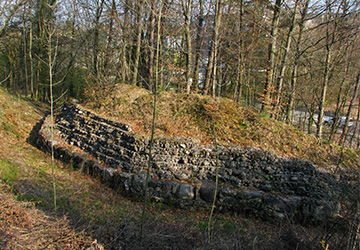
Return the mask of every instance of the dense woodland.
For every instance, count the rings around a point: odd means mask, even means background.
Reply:
[[[0,81],[2,86],[21,95],[45,102],[54,94],[54,101],[100,94],[103,87],[123,82],[156,91],[169,91],[227,97],[245,105],[258,108],[263,114],[298,126],[310,133],[315,133],[318,137],[359,148],[358,136],[360,101],[358,96],[360,80],[360,15],[360,3],[356,0],[176,0],[2,0],[0,4]],[[293,110],[305,110],[307,115],[295,121]],[[335,121],[347,117],[341,122],[324,123],[324,114],[333,116]]]

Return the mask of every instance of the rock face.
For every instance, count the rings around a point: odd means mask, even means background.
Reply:
[[[337,191],[334,178],[330,175],[319,172],[312,163],[297,159],[280,158],[266,151],[256,148],[231,147],[219,146],[218,152],[211,146],[200,145],[196,140],[181,138],[169,138],[161,137],[154,140],[151,176],[149,184],[149,194],[154,200],[185,205],[191,205],[195,204],[204,205],[212,203],[215,191],[215,176],[217,152],[219,159],[219,185],[217,190],[216,209],[245,213],[266,219],[275,218],[283,218],[314,222],[327,220],[339,213],[339,203],[336,198]],[[72,164],[86,173],[99,178],[115,189],[127,194],[141,195],[144,191],[146,174],[145,170],[148,163],[148,157],[149,139],[131,132],[130,126],[102,118],[74,104],[68,104],[63,106],[56,118],[57,135],[54,144],[56,157]],[[51,145],[49,133],[49,122],[46,118],[39,133],[38,146]]]

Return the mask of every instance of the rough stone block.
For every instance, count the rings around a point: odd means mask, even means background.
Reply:
[[[206,182],[202,184],[200,189],[199,192],[200,198],[207,202],[212,202],[214,198],[215,190],[215,183],[210,183]]]
[[[176,197],[183,200],[187,200],[194,199],[194,189],[191,185],[182,183],[183,184],[180,184],[175,193]]]

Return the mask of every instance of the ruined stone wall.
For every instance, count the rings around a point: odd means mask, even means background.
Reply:
[[[245,213],[264,218],[285,218],[316,222],[329,219],[338,213],[339,207],[336,196],[339,190],[333,185],[335,181],[332,176],[317,171],[313,164],[302,160],[277,157],[269,152],[257,148],[231,147],[219,146],[217,153],[213,146],[200,145],[198,141],[184,138],[169,138],[161,137],[154,140],[151,177],[149,188],[150,197],[157,201],[173,203],[184,205],[204,205],[212,203],[215,187],[215,175],[217,156],[219,161],[219,185],[216,205],[217,209]],[[56,118],[57,135],[54,141],[56,157],[72,164],[85,172],[98,177],[112,187],[119,190],[123,193],[134,195],[143,194],[146,174],[145,170],[148,162],[149,138],[140,136],[131,132],[130,126],[102,118],[76,104],[64,105]],[[50,145],[49,122],[46,118],[39,133],[38,145]]]

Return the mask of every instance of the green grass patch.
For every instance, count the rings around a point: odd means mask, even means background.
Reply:
[[[198,222],[198,227],[202,230],[206,230],[208,227],[208,220],[204,221],[206,220],[201,220],[199,221]]]
[[[0,159],[0,176],[1,180],[2,180],[8,184],[11,184],[18,178],[19,174],[19,169],[18,167],[8,163],[3,160]]]
[[[18,127],[17,125],[10,122],[2,122],[1,129],[2,127],[2,130],[10,134],[13,134],[16,138],[18,140],[22,138],[22,134],[21,136],[18,132]]]
[[[236,226],[233,222],[229,221],[225,221],[222,227],[225,232],[231,232],[236,230]]]
[[[33,195],[20,195],[19,197],[18,195],[18,200],[21,201],[26,201],[34,203],[36,207],[43,208],[41,209],[47,210],[51,208],[52,208],[52,204],[49,200],[42,198],[44,197]]]

